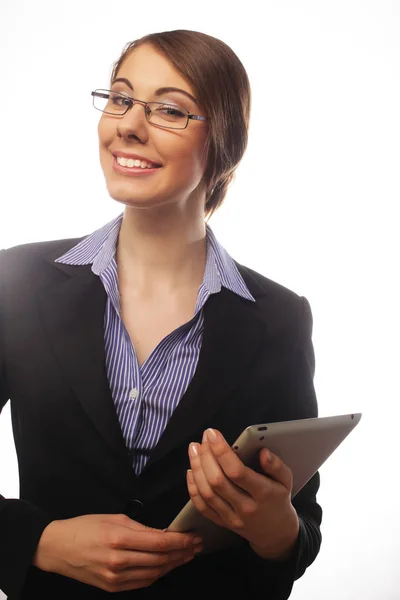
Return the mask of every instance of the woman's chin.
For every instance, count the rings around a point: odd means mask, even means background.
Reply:
[[[147,190],[141,189],[142,186],[127,186],[126,184],[113,181],[109,181],[107,184],[107,189],[110,197],[119,202],[139,205],[148,203],[155,194]]]
[[[111,198],[120,203],[133,208],[142,208],[146,209],[151,208],[179,206],[181,208],[185,201],[182,199],[185,198],[185,194],[181,188],[177,189],[165,185],[162,189],[149,186],[127,186],[125,181],[123,183],[110,180],[107,183],[107,189]]]
[[[115,188],[108,188],[109,195],[116,201],[128,207],[140,209],[144,209],[155,208],[163,205],[167,205],[168,203],[157,195],[151,195],[148,193],[127,193],[126,190],[122,192],[121,190],[115,190]]]

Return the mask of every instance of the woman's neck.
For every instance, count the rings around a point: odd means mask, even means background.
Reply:
[[[155,216],[155,211],[126,207],[123,218],[117,244],[116,257],[119,278],[138,293],[167,292],[186,290],[194,286],[198,287],[203,279],[206,259],[206,229],[204,216],[201,212],[195,217],[164,207]]]

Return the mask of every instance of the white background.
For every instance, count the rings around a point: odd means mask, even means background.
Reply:
[[[112,219],[123,208],[108,196],[98,161],[96,129],[99,114],[91,106],[90,90],[107,86],[112,64],[127,42],[147,33],[175,29],[193,29],[219,37],[233,48],[247,69],[252,86],[253,105],[249,147],[222,209],[209,221],[215,233],[234,258],[308,298],[314,315],[315,381],[321,416],[360,411],[364,414],[360,425],[321,469],[322,483],[319,498],[324,510],[322,549],[316,561],[293,587],[292,599],[391,600],[400,598],[398,491],[399,361],[398,223],[394,209],[399,200],[400,116],[400,6],[399,0],[273,1],[236,3],[229,1],[191,3],[154,0],[147,2],[0,0],[1,91],[0,98],[1,139],[0,248],[21,243],[86,235]],[[7,497],[18,497],[17,467],[7,405],[0,418],[0,492]]]

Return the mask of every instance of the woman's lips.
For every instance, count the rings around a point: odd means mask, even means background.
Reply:
[[[121,174],[129,176],[147,176],[153,174],[161,168],[161,167],[150,168],[146,167],[145,168],[137,167],[124,167],[118,164],[117,160],[115,156],[113,156],[113,170]]]

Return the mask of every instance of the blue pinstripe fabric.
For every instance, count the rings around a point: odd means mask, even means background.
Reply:
[[[134,348],[120,315],[120,301],[115,253],[117,241],[124,213],[85,238],[81,242],[55,261],[72,265],[92,265],[92,272],[100,277],[107,294],[106,308],[104,318],[104,334],[107,377],[127,448],[132,450],[133,469],[139,474],[157,443],[171,416],[185,392],[195,372],[199,357],[204,326],[203,307],[210,295],[220,292],[222,286],[246,299],[254,301],[233,260],[216,239],[210,227],[206,224],[207,246],[207,257],[203,281],[199,289],[194,317],[188,322],[166,336],[153,350],[143,364],[139,365]]]

